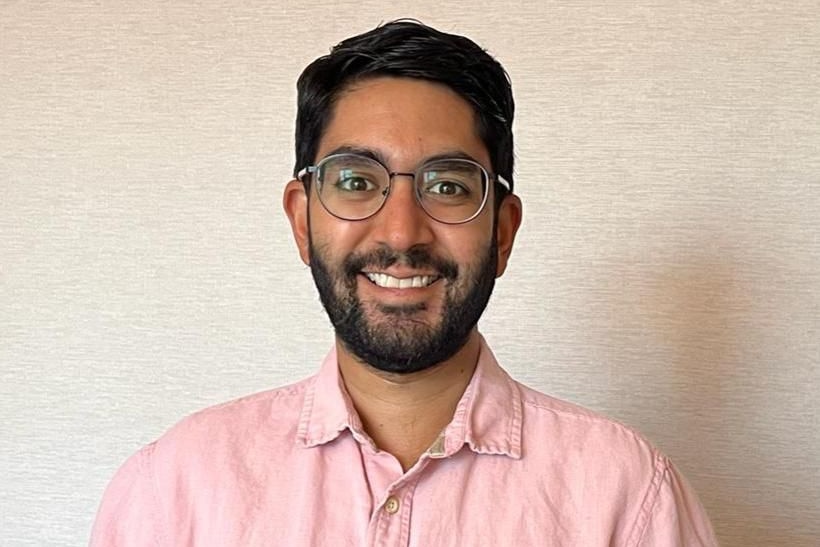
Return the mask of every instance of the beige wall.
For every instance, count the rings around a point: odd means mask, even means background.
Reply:
[[[179,2],[0,2],[0,531],[0,545],[78,545],[84,543],[103,487],[124,457],[196,408],[300,378],[313,371],[332,338],[305,267],[299,262],[280,208],[281,191],[291,169],[295,79],[304,65],[343,37],[397,16],[412,16],[476,39],[498,56],[511,73],[517,97],[517,184],[527,213],[515,253],[482,325],[501,360],[516,377],[545,391],[610,414],[640,429],[673,457],[698,489],[725,546],[816,546],[820,540],[820,425],[817,390],[820,380],[820,9],[816,2],[487,2],[461,6],[439,1],[377,2]]]

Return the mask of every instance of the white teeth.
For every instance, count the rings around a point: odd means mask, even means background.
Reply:
[[[402,289],[413,288],[419,288],[429,286],[434,280],[435,276],[415,276],[407,278],[398,278],[382,273],[366,273],[366,275],[372,282],[381,287]]]

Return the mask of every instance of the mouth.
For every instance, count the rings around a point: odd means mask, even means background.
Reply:
[[[441,278],[439,275],[420,275],[401,278],[395,277],[384,273],[376,272],[362,272],[373,284],[383,288],[398,289],[423,288],[432,284]]]

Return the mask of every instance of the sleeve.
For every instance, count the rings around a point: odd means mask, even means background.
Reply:
[[[641,513],[643,518],[638,521],[642,523],[635,531],[637,535],[636,541],[629,543],[640,547],[717,547],[718,543],[708,517],[696,494],[683,477],[666,457],[661,456],[658,463],[659,467],[654,487],[645,500]]]
[[[132,456],[123,464],[107,487],[102,499],[91,534],[90,547],[159,547],[165,544],[162,537],[160,506],[158,502],[151,470],[151,460],[154,444],[147,446]]]

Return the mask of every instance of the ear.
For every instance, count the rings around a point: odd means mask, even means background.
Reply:
[[[496,232],[498,255],[496,277],[500,277],[504,272],[511,254],[513,245],[522,217],[522,204],[520,198],[514,194],[508,194],[503,199],[498,211],[497,229]]]
[[[283,197],[283,207],[287,215],[291,225],[293,236],[297,246],[301,259],[305,264],[309,264],[309,236],[308,213],[308,197],[304,186],[302,182],[297,180],[292,180],[286,185]]]

